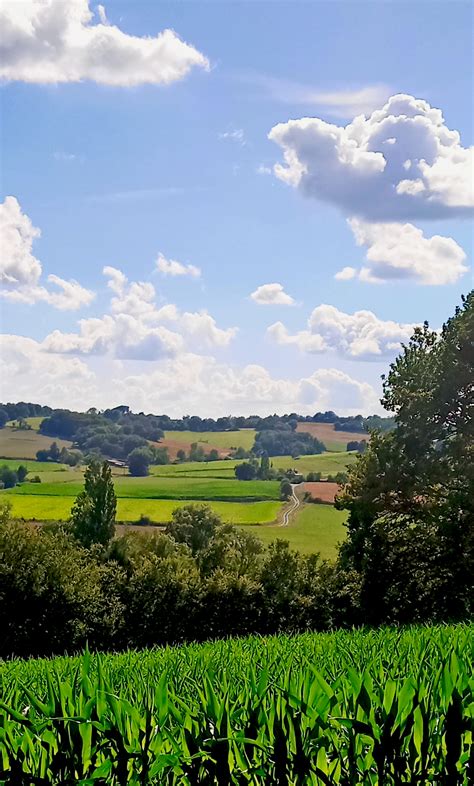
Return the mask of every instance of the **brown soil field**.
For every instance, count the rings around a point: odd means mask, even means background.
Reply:
[[[304,491],[310,493],[313,499],[319,499],[324,502],[333,504],[337,493],[339,489],[339,485],[337,483],[323,482],[304,482]]]
[[[357,432],[345,431],[336,431],[333,424],[322,423],[300,422],[297,426],[297,432],[305,432],[310,434],[324,442],[329,450],[331,443],[336,443],[345,449],[347,442],[353,440],[360,441],[364,439],[369,441],[371,435]]]

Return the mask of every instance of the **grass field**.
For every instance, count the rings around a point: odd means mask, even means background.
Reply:
[[[313,423],[298,423],[297,428],[297,432],[306,432],[321,440],[325,445],[327,450],[332,452],[339,451],[345,451],[347,442],[353,440],[361,441],[363,439],[369,441],[371,435],[357,432],[345,431],[335,431],[334,424],[318,423]]]
[[[275,501],[262,501],[245,503],[239,502],[209,502],[201,500],[181,500],[141,499],[119,498],[117,506],[117,522],[131,522],[138,521],[142,515],[150,518],[150,520],[158,524],[170,521],[173,510],[193,502],[208,504],[226,522],[238,525],[266,524],[276,519],[282,507],[282,503]],[[5,495],[12,507],[12,516],[29,520],[47,521],[52,520],[68,520],[75,497],[69,496],[35,496]]]
[[[0,664],[0,763],[11,784],[103,784],[137,786],[200,784],[208,786],[273,786],[294,784],[318,786],[396,786],[400,784],[472,785],[472,738],[474,625],[399,629],[360,630],[290,636],[240,638],[179,647],[51,660],[13,660]]]
[[[304,504],[287,527],[273,525],[256,527],[252,526],[246,527],[246,531],[250,531],[267,544],[279,539],[288,541],[291,547],[302,553],[312,553],[319,552],[323,558],[334,559],[337,554],[337,544],[345,539],[346,531],[344,524],[348,514],[343,511],[337,511],[331,505],[317,504]]]
[[[71,443],[67,441],[44,436],[33,430],[27,430],[15,429],[7,425],[6,427],[0,430],[0,457],[30,459],[35,459],[37,450],[49,448],[52,442],[55,440],[59,447],[70,447]]]
[[[355,462],[357,454],[353,452],[338,451],[338,452],[304,456],[295,459],[290,456],[279,456],[271,458],[271,463],[275,469],[285,470],[292,468],[305,475],[311,472],[321,472],[323,476],[346,470],[347,466]],[[213,462],[188,462],[184,463],[150,467],[150,473],[157,476],[168,477],[172,476],[179,477],[203,477],[230,478],[234,477],[234,468],[240,461],[227,459]]]
[[[54,462],[40,462],[35,460],[8,458],[0,458],[0,465],[4,466],[5,465],[12,469],[16,469],[21,464],[26,467],[30,476],[39,475],[43,477],[45,474],[49,474],[57,472],[68,473],[78,471],[70,468],[67,465]]]
[[[245,501],[258,500],[279,500],[279,483],[275,481],[242,481],[211,478],[175,477],[166,477],[152,476],[137,478],[124,476],[114,478],[115,493],[117,497],[163,499],[239,500]],[[71,481],[61,473],[57,473],[57,481],[38,484],[25,483],[2,493],[12,496],[22,495],[35,496],[76,496],[82,489],[82,479]]]

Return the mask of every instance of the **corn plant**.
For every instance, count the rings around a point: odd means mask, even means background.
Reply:
[[[474,626],[343,632],[263,639],[251,638],[171,649],[98,656],[85,652],[82,657],[37,661],[13,661],[0,665],[0,783],[18,786],[102,785],[211,786],[386,786],[411,785],[468,786],[474,783],[474,679],[473,674]]]

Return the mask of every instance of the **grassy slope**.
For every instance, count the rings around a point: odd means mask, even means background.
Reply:
[[[321,440],[325,444],[327,451],[345,451],[346,447],[348,441],[355,440],[359,441],[364,439],[368,441],[370,438],[369,434],[347,431],[335,431],[334,424],[316,423],[298,423],[297,432],[306,432]]]
[[[253,447],[255,436],[255,429],[245,429],[243,430],[216,432],[165,431],[165,440],[182,443],[184,447],[196,442],[206,448],[206,445],[218,448],[225,449],[240,447],[249,450]]]
[[[37,450],[49,448],[52,442],[55,440],[59,447],[70,447],[71,443],[67,441],[44,436],[33,430],[23,430],[15,429],[8,426],[0,430],[0,456],[14,459],[18,458],[29,459],[35,459]]]
[[[323,475],[332,474],[345,470],[347,465],[355,462],[357,453],[352,452],[340,451],[336,452],[305,456],[295,459],[290,456],[279,456],[270,458],[274,468],[285,470],[292,467],[303,474],[320,471]],[[157,466],[150,467],[150,471],[153,475],[165,477],[176,476],[230,478],[234,477],[234,468],[241,461],[229,460],[223,460],[212,462],[187,462],[182,464]]]
[[[337,544],[345,539],[346,531],[344,525],[347,513],[335,510],[331,505],[308,504],[303,506],[293,521],[287,527],[275,526],[245,527],[246,531],[250,531],[267,544],[278,539],[286,540],[290,543],[291,547],[303,553],[310,553],[319,552],[323,558],[334,559],[337,554]]]
[[[279,500],[279,483],[275,481],[242,481],[211,478],[167,477],[150,476],[143,478],[121,477],[115,477],[114,482],[117,497],[160,499],[186,499],[255,500]],[[5,492],[9,495],[60,496],[76,496],[82,489],[82,483],[80,479],[76,481],[69,481],[66,475],[65,482],[49,482],[38,484],[25,483]]]

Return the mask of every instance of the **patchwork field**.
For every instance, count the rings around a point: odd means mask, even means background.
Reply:
[[[59,439],[55,439],[40,434],[34,430],[27,430],[15,429],[8,425],[0,431],[0,457],[30,459],[35,459],[37,450],[49,448],[52,442],[55,441],[59,447],[71,447],[71,442]]]
[[[371,435],[358,432],[344,431],[335,431],[334,424],[318,423],[302,423],[297,424],[297,432],[305,432],[309,433],[320,440],[324,443],[328,451],[345,451],[346,447],[348,441],[355,440],[359,441],[363,439],[369,440]]]
[[[323,477],[332,474],[345,471],[349,465],[356,461],[357,453],[353,452],[338,451],[332,453],[328,452],[323,454],[303,456],[296,459],[290,456],[282,456],[272,457],[270,460],[273,467],[281,470],[294,469],[302,474],[306,475],[310,472],[321,472]],[[233,478],[235,466],[241,461],[227,459],[213,462],[187,462],[182,464],[157,466],[150,467],[151,474],[166,477],[174,476],[179,477],[187,476],[192,477],[200,477],[204,476],[220,478]],[[124,471],[119,470],[119,474]]]

